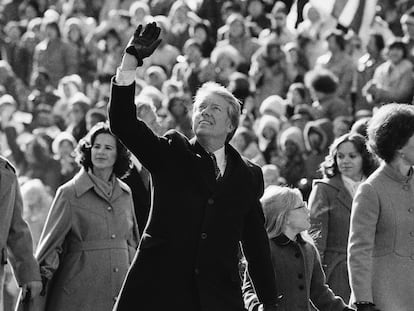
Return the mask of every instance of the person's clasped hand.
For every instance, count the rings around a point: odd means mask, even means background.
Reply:
[[[42,290],[43,286],[42,282],[40,281],[32,281],[28,282],[22,286],[22,299],[23,301],[27,301],[33,298],[38,296]]]
[[[161,42],[161,40],[159,37],[161,30],[161,28],[157,26],[155,22],[153,22],[146,25],[144,30],[142,32],[143,26],[141,25],[137,26],[135,31],[126,48],[125,52],[136,57],[139,66],[143,65],[143,59],[151,55]]]

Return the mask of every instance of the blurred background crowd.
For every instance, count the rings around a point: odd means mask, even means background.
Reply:
[[[177,129],[190,138],[194,135],[191,128],[192,98],[200,85],[207,81],[216,81],[227,87],[242,103],[242,120],[231,143],[240,153],[262,167],[266,185],[284,185],[300,188],[306,201],[312,190],[312,182],[325,176],[326,163],[320,168],[334,139],[351,132],[366,136],[366,124],[377,108],[389,102],[411,103],[413,98],[414,24],[414,0],[375,0],[376,12],[366,32],[357,27],[346,27],[318,8],[318,1],[230,0],[200,0],[196,1],[146,0],[3,0],[0,6],[0,153],[11,161],[17,169],[23,196],[26,220],[30,226],[36,246],[52,199],[58,187],[73,177],[78,171],[74,151],[79,141],[95,123],[106,120],[111,78],[115,73],[125,47],[137,25],[155,21],[162,29],[160,46],[136,73],[136,97],[137,113],[160,135],[171,129]],[[11,298],[18,291],[10,274],[6,290]]]

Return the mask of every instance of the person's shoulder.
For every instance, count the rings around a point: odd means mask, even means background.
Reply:
[[[14,166],[11,163],[11,162],[2,156],[0,156],[0,170],[3,172],[7,172],[12,174],[16,174],[16,170]]]

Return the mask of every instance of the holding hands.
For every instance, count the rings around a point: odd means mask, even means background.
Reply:
[[[161,28],[157,26],[155,22],[153,22],[146,25],[144,30],[142,31],[143,26],[139,25],[136,29],[133,36],[130,40],[127,46],[125,51],[126,53],[134,56],[138,62],[138,66],[142,66],[143,62],[143,59],[151,55],[161,42],[161,40],[159,37],[161,30]]]

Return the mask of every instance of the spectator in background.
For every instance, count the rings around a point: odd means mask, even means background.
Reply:
[[[75,160],[75,149],[77,145],[77,141],[75,139],[70,133],[66,132],[60,132],[54,139],[52,143],[52,150],[54,159],[59,161],[60,165],[60,169],[61,179],[60,184],[65,183],[74,177],[79,170],[78,165]]]
[[[343,135],[348,133],[351,129],[352,123],[353,125],[353,120],[351,117],[345,116],[337,116],[333,121],[333,129],[334,137],[337,138]]]
[[[250,77],[254,83],[256,89],[255,96],[256,105],[259,106],[264,99],[271,95],[278,95],[284,98],[291,82],[288,73],[286,56],[279,41],[270,40],[252,56],[252,64],[249,73]]]
[[[90,108],[90,102],[88,98],[82,93],[78,93],[76,96],[75,95],[69,104],[68,124],[67,122],[65,130],[68,132],[78,141],[85,136],[87,132],[86,123],[86,116],[87,112]]]
[[[265,160],[259,148],[258,143],[258,138],[255,133],[251,130],[243,126],[239,126],[230,142],[230,143],[240,154],[259,166],[265,165]]]
[[[305,41],[306,43],[306,49],[303,50],[303,53],[307,59],[309,64],[309,68],[313,69],[315,65],[318,58],[327,52],[328,47],[326,42],[324,39],[324,32],[327,31],[327,26],[323,20],[321,15],[319,11],[313,6],[311,2],[307,2],[303,9],[303,21],[298,24],[297,30],[298,42],[301,47]]]
[[[54,194],[61,181],[60,169],[61,170],[59,161],[54,159],[51,151],[51,147],[49,142],[44,134],[29,134],[24,144],[19,145],[17,141],[17,132],[11,132],[7,134],[8,143],[12,152],[13,159],[17,166],[19,178],[24,177],[31,179],[38,178],[48,187],[50,193]]]
[[[364,86],[373,78],[375,71],[384,61],[382,53],[385,46],[385,43],[382,35],[377,33],[371,33],[366,47],[367,53],[360,58],[358,63],[356,79],[356,104],[355,111],[363,109],[371,109],[372,107],[368,102],[362,91]]]
[[[246,11],[247,15],[246,17],[246,21],[249,31],[253,37],[257,38],[262,30],[267,28],[271,28],[271,24],[272,20],[268,15],[265,10],[264,1],[262,0],[248,0],[246,4]]]
[[[309,199],[309,206],[311,213],[312,232],[315,236],[315,243],[319,251],[329,287],[347,303],[350,297],[350,291],[347,267],[347,258],[346,254],[348,245],[349,223],[352,201],[359,185],[373,172],[376,167],[373,157],[366,148],[364,137],[358,134],[345,134],[334,141],[330,147],[329,154],[321,165],[323,179],[314,180],[312,189]]]
[[[190,33],[190,38],[196,40],[201,46],[202,57],[209,58],[211,54],[211,52],[214,48],[216,44],[216,38],[214,34],[212,29],[211,24],[208,20],[204,20],[197,22],[191,26],[189,31]]]
[[[338,86],[336,92],[338,97],[345,101],[345,102],[349,111],[351,107],[351,99],[350,97],[355,68],[353,60],[346,52],[346,43],[345,35],[342,31],[335,29],[328,33],[326,39],[328,46],[328,52],[317,59],[315,69],[323,68],[332,72],[337,78]]]
[[[312,104],[312,113],[316,119],[328,118],[332,121],[339,116],[349,116],[351,112],[350,107],[343,99],[339,97],[338,90],[339,84],[338,79],[330,70],[318,69],[307,73],[305,80],[310,92],[312,99],[314,100]]]
[[[406,44],[407,48],[407,57],[411,62],[414,66],[414,50],[413,52],[414,46],[414,6],[413,6],[401,16],[400,22],[403,32],[403,36],[402,41]]]
[[[304,82],[304,78],[306,73],[310,68],[306,56],[303,52],[299,45],[295,42],[288,42],[284,47],[287,57],[287,65],[289,78],[292,83]]]
[[[306,158],[306,169],[307,179],[311,181],[316,178],[321,178],[322,176],[320,173],[319,168],[320,164],[324,161],[325,157],[329,152],[329,147],[334,139],[333,129],[333,125],[332,121],[326,118],[310,121],[306,124],[304,130],[304,137],[307,155]]]
[[[131,18],[131,25],[134,30],[138,25],[142,24],[143,25],[147,24],[151,16],[150,13],[150,9],[149,5],[145,2],[141,1],[135,1],[130,5],[129,10],[129,14]]]
[[[66,40],[75,50],[76,56],[75,56],[78,60],[78,71],[76,72],[82,79],[84,84],[92,83],[97,69],[97,65],[96,60],[93,59],[91,53],[86,44],[84,37],[84,30],[81,28],[86,27],[79,18],[73,17],[66,20],[64,25],[63,32],[63,36]],[[82,89],[78,91],[86,91]]]
[[[286,44],[286,43],[294,41],[296,35],[291,31],[287,28],[286,19],[288,12],[287,8],[285,3],[281,1],[276,1],[269,15],[271,18],[271,23],[272,23],[271,27],[262,31],[259,35],[259,41],[262,45],[267,43],[270,39],[272,41],[276,41],[282,46]]]
[[[30,62],[30,52],[27,48],[22,41],[22,27],[19,23],[15,21],[10,21],[5,27],[5,35],[6,33],[5,43],[3,47],[0,51],[2,55],[2,59],[6,60],[8,62],[16,76],[18,78],[27,86],[29,85],[30,73],[31,73]]]
[[[251,37],[243,15],[237,13],[233,13],[227,18],[226,23],[227,27],[228,27],[227,31],[224,35],[224,39],[217,42],[217,47],[225,46],[229,45],[235,48],[239,53],[241,57],[237,69],[242,72],[247,73],[249,70],[251,63],[251,58],[253,54],[257,51],[260,46],[255,37]]]
[[[23,216],[24,220],[28,223],[33,240],[33,248],[36,249],[39,241],[48,212],[52,202],[53,198],[48,189],[42,182],[40,179],[29,179],[24,181],[21,187],[22,198],[23,204]]]
[[[282,160],[279,164],[280,176],[285,179],[287,186],[293,187],[297,187],[299,182],[302,178],[306,177],[306,160],[305,147],[303,135],[303,132],[300,128],[291,126],[281,132],[279,140],[280,150],[280,155]]]
[[[387,60],[376,68],[373,78],[366,85],[364,91],[371,105],[376,106],[380,106],[384,104],[392,102],[401,103],[411,103],[413,96],[413,86],[414,82],[413,77],[413,64],[407,59],[408,55],[407,48],[404,42],[398,39],[397,39],[387,46]]]
[[[239,65],[242,60],[240,53],[237,49],[230,45],[219,45],[212,51],[210,59],[215,71],[215,81],[219,83],[224,86],[228,86],[229,78],[232,73],[236,72]]]
[[[411,257],[414,251],[411,234],[413,226],[413,219],[412,214],[414,207],[413,193],[414,185],[413,176],[414,154],[414,107],[406,104],[389,104],[381,107],[374,115],[369,123],[368,130],[368,145],[371,151],[382,160],[380,167],[364,182],[360,186],[353,201],[350,222],[348,253],[348,265],[351,291],[351,302],[360,310],[410,310],[414,303],[411,286],[414,281],[414,262]]]
[[[190,140],[194,135],[192,127],[192,122],[189,108],[191,108],[191,98],[183,93],[177,93],[166,99],[167,105],[168,113],[167,117],[163,121],[163,128],[166,130],[174,129],[185,135]]]
[[[292,83],[289,87],[287,94],[285,103],[286,107],[286,117],[288,118],[292,117],[295,112],[295,110],[299,109],[300,107],[307,106],[310,108],[307,101],[308,97],[307,94],[307,90],[304,84],[299,82],[295,82],[297,83]]]
[[[174,2],[169,11],[167,17],[168,18],[170,27],[167,30],[165,37],[166,42],[176,47],[181,52],[185,42],[190,38],[190,34],[189,30],[193,21],[192,22],[191,17],[196,14],[191,15],[191,11],[185,2],[180,0]]]
[[[77,73],[79,68],[78,59],[76,56],[76,52],[75,48],[62,39],[60,29],[57,23],[53,21],[44,21],[42,26],[47,37],[36,46],[34,54],[33,71],[38,71],[40,67],[45,69],[50,77],[50,83],[56,88],[59,80],[66,75]]]

